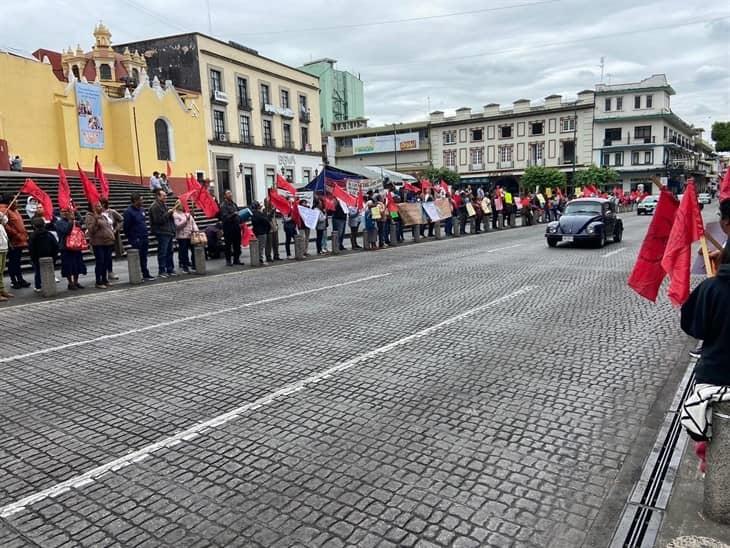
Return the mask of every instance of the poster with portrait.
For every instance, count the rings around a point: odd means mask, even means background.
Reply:
[[[101,94],[101,86],[80,82],[75,83],[76,95],[76,103],[79,128],[80,146],[83,148],[104,149],[104,129],[102,113]]]

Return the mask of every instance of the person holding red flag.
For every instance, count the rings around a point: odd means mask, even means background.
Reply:
[[[25,227],[22,216],[17,208],[17,201],[8,196],[0,195],[0,213],[5,214],[8,218],[8,222],[5,227],[9,240],[10,248],[7,253],[7,268],[11,283],[13,289],[29,288],[31,284],[24,279],[21,267],[22,253],[28,246],[28,234]]]
[[[28,194],[36,200],[42,208],[39,207],[39,211],[47,221],[51,221],[53,217],[53,208],[52,201],[48,194],[43,191],[32,179],[28,178],[20,189],[20,193]]]
[[[104,173],[101,165],[98,159],[96,155],[94,169],[95,177],[99,183],[100,192],[101,198],[108,198],[110,193],[110,188],[109,183]]]
[[[240,260],[241,252],[241,234],[239,214],[239,207],[233,200],[232,191],[229,189],[224,192],[224,198],[219,208],[221,221],[223,226],[226,264],[228,266],[238,265],[242,264]],[[198,194],[199,198],[204,195],[211,199],[209,193],[201,185],[201,189]],[[199,205],[201,203],[196,201]]]

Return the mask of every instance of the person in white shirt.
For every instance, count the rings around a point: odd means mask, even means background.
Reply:
[[[155,171],[150,178],[149,183],[149,188],[151,192],[155,193],[158,189],[162,189],[162,185],[159,176],[159,172]]]

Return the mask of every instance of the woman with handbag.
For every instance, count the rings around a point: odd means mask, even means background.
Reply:
[[[106,289],[111,285],[108,278],[108,272],[112,270],[112,253],[115,239],[113,226],[108,217],[104,216],[102,205],[98,202],[90,206],[86,219],[86,224],[95,258],[95,267],[96,287],[100,289]]]
[[[82,227],[82,221],[80,215],[73,210],[65,209],[61,211],[61,217],[56,221],[55,225],[59,240],[59,245],[61,252],[61,275],[67,279],[69,290],[84,289],[78,281],[80,275],[87,275],[87,270],[83,258],[83,251],[89,248]]]
[[[181,203],[178,201],[175,205],[173,215],[178,245],[178,258],[179,266],[184,274],[190,274],[192,265],[192,272],[195,273],[195,260],[194,253],[192,253],[192,262],[190,257],[191,253],[191,238],[194,232],[198,234],[198,228],[194,218],[189,212],[185,212]]]

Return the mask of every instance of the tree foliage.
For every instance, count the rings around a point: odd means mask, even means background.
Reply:
[[[719,152],[725,152],[730,151],[730,121],[726,122],[715,121],[712,126],[711,135],[712,140],[715,141],[715,149]]]
[[[423,177],[428,179],[437,185],[442,179],[449,185],[455,187],[459,185],[460,177],[458,173],[445,167],[438,168],[430,167],[423,172]]]
[[[594,164],[587,168],[580,170],[576,173],[574,182],[575,186],[584,187],[588,185],[595,185],[598,187],[609,185],[616,182],[619,178],[618,173],[614,170],[607,166],[600,167]]]
[[[525,171],[520,180],[520,190],[523,192],[534,192],[535,188],[539,186],[541,190],[548,188],[558,188],[565,189],[566,181],[566,174],[556,169],[542,166],[530,166]]]

